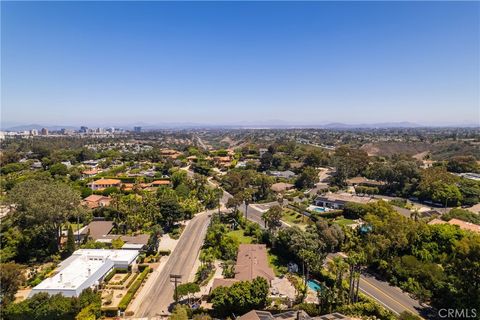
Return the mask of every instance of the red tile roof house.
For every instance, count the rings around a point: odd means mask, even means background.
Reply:
[[[234,279],[214,279],[212,290],[220,286],[224,286],[228,287],[239,281],[250,281],[258,277],[264,278],[270,284],[275,277],[274,271],[268,264],[268,259],[266,245],[262,244],[240,244],[237,256],[237,261],[235,267],[235,275]]]
[[[111,187],[115,187],[120,188],[121,184],[121,180],[115,179],[102,179],[104,178],[97,180],[88,184],[88,188],[89,187],[93,190],[102,190]]]
[[[460,229],[480,233],[480,225],[472,224],[474,223],[467,222],[454,218],[451,219],[447,222],[436,218],[432,220],[427,224],[433,225],[436,224],[445,224],[447,223],[451,225],[456,225],[460,227]]]
[[[82,204],[87,207],[91,209],[96,209],[96,208],[109,206],[112,199],[110,197],[99,195],[91,195],[82,200]]]

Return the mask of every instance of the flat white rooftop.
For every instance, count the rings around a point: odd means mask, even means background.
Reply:
[[[46,292],[52,294],[60,293],[66,296],[77,296],[85,289],[92,286],[98,285],[100,280],[114,267],[127,267],[134,262],[139,253],[139,250],[117,250],[95,249],[79,249],[73,253],[73,255],[61,263],[54,276],[46,279],[32,289],[30,296],[39,292]]]

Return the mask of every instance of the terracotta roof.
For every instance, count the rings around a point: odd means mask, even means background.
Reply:
[[[170,183],[170,181],[168,180],[156,180],[152,182],[152,185],[169,185]]]
[[[121,182],[121,180],[115,179],[100,179],[90,183],[92,184],[90,185],[111,185],[120,184]]]
[[[94,175],[98,173],[98,170],[96,169],[92,169],[90,170],[85,170],[81,172],[82,174],[89,175]]]
[[[445,224],[447,223],[451,225],[456,225],[460,227],[460,229],[465,230],[476,232],[480,232],[480,225],[472,224],[474,223],[467,222],[454,218],[453,218],[447,222],[439,219],[434,218],[436,219],[431,220],[428,224],[432,225],[439,224]]]
[[[97,208],[101,206],[108,206],[110,203],[112,199],[110,197],[99,195],[93,195],[93,194],[83,199],[82,203],[87,206],[91,209],[93,209]]]
[[[275,275],[272,268],[269,267],[267,253],[265,244],[240,244],[237,256],[237,262],[235,266],[235,279],[243,281],[248,280],[252,280],[258,277],[263,277],[269,282],[275,278]]]
[[[92,194],[93,195],[90,195],[84,199],[84,201],[93,202],[97,202],[104,199],[112,199],[110,198],[105,196]]]
[[[444,221],[436,218],[427,223],[430,225],[441,224],[443,224],[448,223]]]
[[[480,232],[480,225],[472,224],[474,223],[467,222],[454,218],[450,220],[447,223],[459,226],[461,229],[476,232]]]
[[[228,156],[219,156],[214,158],[215,161],[224,162],[230,162],[231,160],[232,159]]]

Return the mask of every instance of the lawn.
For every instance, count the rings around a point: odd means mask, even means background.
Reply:
[[[336,223],[342,226],[347,226],[349,225],[357,223],[354,220],[350,219],[340,218],[342,219],[338,219],[334,221]]]
[[[269,264],[273,269],[275,273],[276,276],[281,276],[288,272],[287,267],[288,261],[282,257],[276,254],[270,249],[268,249],[268,260]]]
[[[241,244],[248,244],[252,243],[253,240],[252,237],[244,235],[244,230],[240,229],[238,230],[230,231],[230,232],[226,234],[228,235],[235,239]]]
[[[284,209],[282,219],[285,222],[291,225],[295,225],[303,229],[310,223],[311,223],[310,219],[295,211],[290,209]]]

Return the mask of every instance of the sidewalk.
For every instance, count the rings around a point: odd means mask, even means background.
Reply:
[[[135,314],[139,306],[145,295],[150,292],[150,289],[155,282],[168,260],[170,256],[162,256],[157,266],[149,276],[146,281],[144,285],[140,289],[137,295],[130,304],[126,310],[126,312],[133,311]],[[165,234],[161,238],[159,246],[159,250],[170,250],[172,253],[175,248],[179,241],[180,240],[171,239],[169,235]]]

